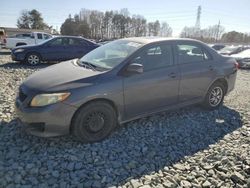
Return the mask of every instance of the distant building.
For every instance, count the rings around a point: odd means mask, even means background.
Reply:
[[[52,31],[53,30],[45,30],[29,29],[21,29],[17,28],[5,27],[0,27],[0,30],[3,31],[4,31],[5,35],[8,36],[12,36],[18,34],[26,33],[37,32],[43,32],[51,34],[53,34]]]

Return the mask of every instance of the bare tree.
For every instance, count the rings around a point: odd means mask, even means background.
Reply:
[[[165,37],[171,37],[172,35],[173,30],[172,29],[167,22],[163,22],[161,25],[160,32],[160,36]]]
[[[90,37],[94,39],[104,39],[117,38],[132,37],[136,36],[136,37],[149,35],[150,36],[172,36],[172,28],[165,22],[162,23],[162,27],[158,19],[154,22],[147,23],[147,20],[143,16],[139,15],[134,15],[130,16],[128,9],[122,9],[119,11],[108,11],[104,12],[93,10],[81,9],[79,15],[75,15],[73,19],[70,17],[66,19],[61,28],[61,32],[64,34],[70,34],[86,36]]]

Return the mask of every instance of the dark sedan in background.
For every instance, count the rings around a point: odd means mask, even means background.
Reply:
[[[63,36],[59,36],[61,37],[55,37],[42,43],[38,45],[21,46],[14,48],[11,52],[12,56],[12,60],[16,61],[25,62],[31,65],[36,65],[43,61],[63,61],[78,58],[80,58],[89,52],[98,47],[100,45],[81,37]]]
[[[217,51],[218,51],[226,47],[226,45],[222,44],[215,44],[211,46],[211,47]]]

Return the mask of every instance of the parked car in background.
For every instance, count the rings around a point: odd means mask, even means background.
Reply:
[[[227,46],[218,51],[218,53],[222,54],[223,55],[229,55],[236,54],[244,50],[245,48],[242,46]]]
[[[2,29],[0,29],[0,50],[5,44],[5,42],[6,38],[5,40],[6,36],[5,31]]]
[[[223,44],[215,44],[211,46],[211,47],[217,51],[218,51],[224,48],[225,47],[227,46]]]
[[[43,61],[63,61],[81,57],[92,50],[98,47],[99,47],[99,45],[95,43],[81,37],[80,37],[59,36],[61,37],[55,37],[40,44],[36,45],[32,45],[22,46],[14,48],[11,52],[12,56],[12,60],[16,61],[25,62],[31,65],[36,65],[42,62]]]
[[[250,68],[250,49],[247,49],[237,54],[230,55],[232,56],[230,57],[234,57],[238,63],[240,68]]]
[[[77,138],[85,142],[92,142],[99,141],[107,137],[115,128],[119,124],[154,113],[198,103],[211,110],[219,107],[222,103],[225,95],[234,89],[237,71],[237,64],[234,58],[222,56],[203,43],[195,40],[187,39],[152,38],[130,38],[117,40],[101,46],[87,54],[78,60],[73,60],[46,68],[31,75],[20,87],[16,103],[17,114],[26,125],[28,132],[38,136],[56,136],[71,133]]]
[[[51,38],[52,38],[52,35],[46,33],[38,32],[34,32],[32,33],[28,33],[18,34],[14,36],[10,37],[7,37],[5,41],[5,47],[10,49],[14,48],[18,46],[29,45],[33,45],[38,44],[42,42]]]

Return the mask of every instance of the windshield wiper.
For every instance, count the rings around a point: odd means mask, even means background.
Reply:
[[[89,69],[87,68],[94,70],[92,71],[97,71],[96,68],[96,66],[88,62],[84,61],[82,61],[78,60],[80,65],[87,69]]]

